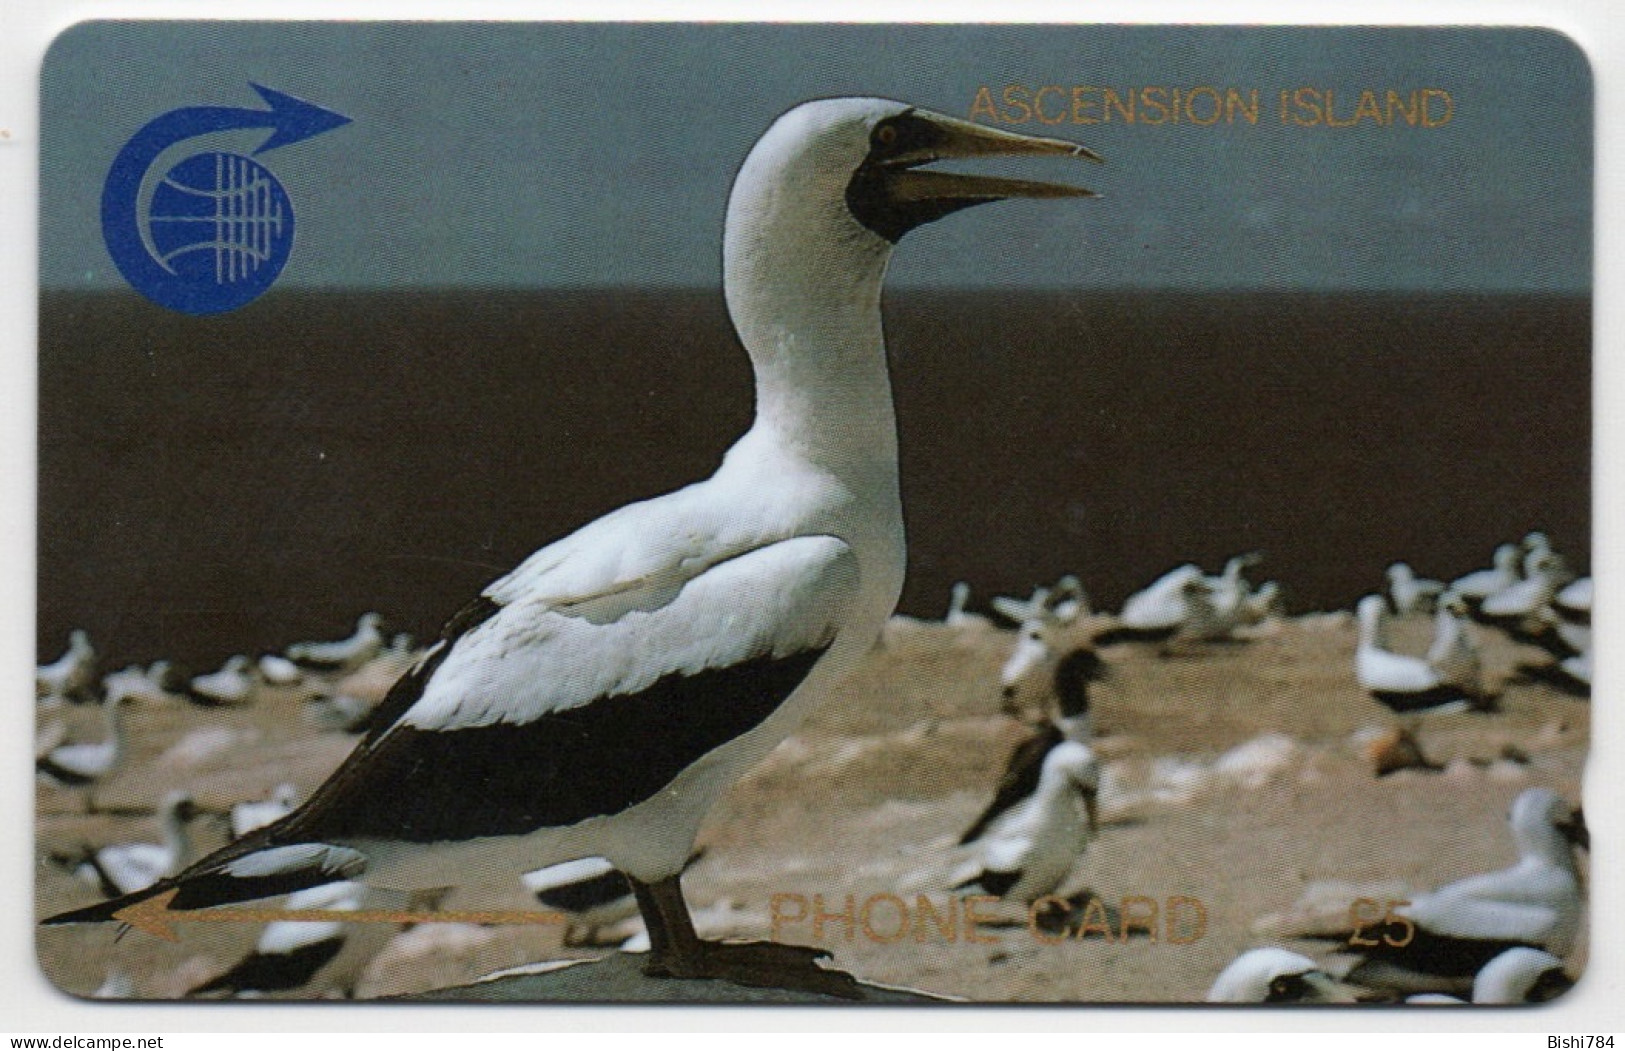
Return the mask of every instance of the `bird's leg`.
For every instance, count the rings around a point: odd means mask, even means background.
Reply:
[[[696,933],[681,890],[680,876],[674,875],[649,884],[629,877],[650,938],[651,948],[643,971],[651,977],[692,978],[717,978],[752,987],[795,989],[849,999],[862,999],[861,989],[850,975],[818,966],[817,961],[830,955],[829,951],[770,942],[729,943],[701,940]]]

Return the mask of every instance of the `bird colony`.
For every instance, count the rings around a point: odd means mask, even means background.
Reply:
[[[943,158],[1030,156],[1099,160],[1079,145],[997,131],[880,99],[833,99],[794,108],[770,128],[743,164],[728,206],[724,259],[728,310],[757,371],[757,420],[708,481],[616,511],[543,549],[486,588],[422,646],[366,613],[347,637],[236,657],[196,674],[166,662],[105,673],[84,630],[36,674],[39,961],[55,983],[82,996],[372,998],[458,988],[477,1000],[480,978],[529,965],[631,953],[648,983],[681,980],[858,1001],[880,987],[988,1001],[1508,1003],[1556,996],[1585,969],[1587,835],[1576,797],[1589,737],[1591,587],[1540,532],[1495,548],[1491,567],[1443,583],[1396,560],[1351,610],[1288,614],[1291,581],[1254,583],[1262,554],[1170,569],[1108,613],[1091,606],[1085,572],[981,603],[961,584],[941,622],[893,616],[905,564],[895,433],[878,302],[887,259],[909,231],[964,208],[1019,197],[1028,209],[1081,207],[1082,187],[927,169]],[[174,940],[149,934],[155,911]]]

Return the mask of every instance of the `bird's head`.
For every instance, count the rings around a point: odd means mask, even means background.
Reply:
[[[803,103],[781,116],[758,142],[741,170],[731,207],[772,208],[799,204],[844,209],[853,222],[893,244],[910,230],[967,207],[1015,197],[1054,198],[1095,196],[1094,191],[1072,186],[1009,178],[923,169],[932,162],[998,156],[1073,156],[1099,161],[1099,157],[1083,146],[1059,140],[1013,134],[894,101],[870,98],[833,98]]]
[[[1274,947],[1249,950],[1236,959],[1218,976],[1207,996],[1208,1002],[1233,1003],[1353,1003],[1361,1000],[1360,991],[1334,978],[1321,969],[1307,956]]]

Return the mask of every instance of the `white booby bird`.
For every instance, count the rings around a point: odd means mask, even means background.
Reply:
[[[1566,993],[1575,984],[1563,970],[1563,962],[1551,953],[1528,947],[1515,947],[1500,954],[1486,964],[1473,979],[1472,1002],[1476,1004],[1512,1004],[1549,1002]]]
[[[82,701],[90,699],[94,695],[96,654],[86,631],[76,628],[70,633],[69,647],[57,661],[36,667],[36,702]]]
[[[950,604],[942,622],[948,626],[961,629],[989,626],[987,618],[967,611],[971,591],[971,587],[966,581],[955,582],[951,590]]]
[[[1582,903],[1574,846],[1589,846],[1582,815],[1551,790],[1538,787],[1524,790],[1513,802],[1508,821],[1521,859],[1509,868],[1460,880],[1419,896],[1393,911],[1413,927],[1408,933],[1389,923],[1384,929],[1365,932],[1352,948],[1368,959],[1347,976],[1353,981],[1405,988],[1417,977],[1451,979],[1464,984],[1496,956],[1517,946],[1541,949],[1561,957],[1569,952],[1578,929]]]
[[[1089,700],[1089,683],[1103,678],[1105,667],[1093,649],[1082,647],[1053,664],[1052,675],[1054,714],[1043,720],[1038,729],[1011,752],[991,802],[960,838],[959,845],[967,845],[982,837],[994,823],[1017,808],[1026,805],[1038,791],[1045,762],[1052,750],[1067,740],[1087,745],[1094,735]],[[1083,796],[1090,833],[1095,833],[1098,824],[1096,806],[1098,785]]]
[[[326,642],[301,642],[288,645],[284,656],[297,664],[326,671],[342,672],[356,668],[379,654],[384,649],[385,639],[381,628],[382,616],[375,612],[368,612],[359,617],[355,632],[345,639]]]
[[[445,887],[480,873],[517,873],[575,858],[602,855],[628,875],[650,934],[649,975],[717,978],[858,996],[850,977],[816,967],[821,951],[772,943],[722,944],[696,936],[678,877],[712,801],[791,732],[811,708],[870,651],[901,590],[905,562],[895,422],[883,337],[879,292],[893,246],[912,228],[970,206],[1016,197],[1090,197],[1076,187],[920,168],[937,160],[1005,155],[1095,157],[1074,143],[1018,135],[883,100],[848,98],[801,104],[778,119],[749,152],[728,202],[723,252],[726,304],[756,375],[756,419],[709,480],[611,513],[537,552],[452,619],[441,638],[393,689],[350,758],[296,811],[138,896],[49,918],[47,924],[102,921],[150,896],[169,909],[193,909],[269,896],[343,878],[403,889]]]
[[[1553,598],[1552,606],[1557,615],[1567,623],[1590,625],[1594,591],[1592,576],[1584,576],[1576,579],[1560,589]]]
[[[1193,620],[1204,621],[1212,616],[1211,583],[1198,566],[1186,563],[1171,570],[1125,601],[1115,625],[1094,637],[1095,645],[1107,645],[1123,642],[1164,642],[1172,638]]]
[[[298,802],[299,794],[297,787],[290,782],[283,782],[275,786],[266,798],[238,803],[230,809],[230,822],[232,838],[238,839],[281,818],[292,811]]]
[[[1255,552],[1230,557],[1220,575],[1190,579],[1184,586],[1185,618],[1176,631],[1179,636],[1195,640],[1214,642],[1234,639],[1234,629],[1263,620],[1253,603],[1253,589],[1244,576],[1245,570],[1261,561],[1262,555]],[[1265,597],[1263,609],[1267,609],[1273,597]]]
[[[1484,698],[1484,691],[1481,653],[1465,601],[1451,591],[1445,591],[1436,604],[1434,638],[1424,659],[1437,675],[1441,686],[1460,690],[1470,698]]]
[[[989,817],[999,803],[999,799],[965,836],[972,858],[954,874],[954,889],[979,888],[987,894],[1028,905],[1059,890],[1098,827],[1099,764],[1092,750],[1079,740],[1063,739],[1044,752],[1036,784],[1027,796],[1001,812]]]
[[[356,733],[365,729],[375,708],[373,703],[350,694],[339,692],[332,693],[324,692],[310,698],[302,708],[302,715],[306,722],[320,730],[333,730],[349,733]]]
[[[254,663],[245,655],[234,655],[217,671],[194,677],[188,682],[187,695],[194,703],[205,706],[239,706],[249,704],[260,685]]]
[[[1449,590],[1461,597],[1471,608],[1480,605],[1488,598],[1510,587],[1520,579],[1521,557],[1519,546],[1510,543],[1497,546],[1493,554],[1491,568],[1476,570],[1456,579],[1449,586]]]
[[[1004,595],[994,596],[989,602],[989,606],[1001,617],[1018,625],[1045,619],[1051,600],[1051,588],[1039,585],[1028,599],[1020,599]]]
[[[168,793],[160,803],[158,814],[161,831],[161,843],[137,842],[113,844],[96,849],[87,848],[76,857],[59,857],[53,860],[72,871],[81,880],[113,898],[139,892],[180,871],[191,850],[188,824],[200,813],[190,795],[179,791]]]
[[[256,942],[254,950],[223,973],[189,990],[187,997],[217,993],[240,996],[286,991],[304,987],[341,952],[346,936],[345,923],[334,920],[278,920],[267,925]],[[340,881],[302,890],[288,896],[283,907],[288,911],[310,910],[355,911],[361,908],[367,887],[354,881]]]
[[[36,772],[56,784],[66,787],[80,787],[90,789],[98,782],[106,779],[116,772],[123,761],[127,746],[123,711],[130,702],[128,697],[109,695],[101,705],[105,729],[101,741],[59,744],[36,757]],[[87,807],[94,811],[93,798],[87,798]]]
[[[1439,581],[1418,577],[1410,565],[1403,561],[1390,564],[1386,569],[1387,594],[1392,612],[1401,617],[1433,611],[1437,599],[1444,592],[1444,584]]]
[[[1236,958],[1218,976],[1205,997],[1208,1003],[1272,1003],[1281,1004],[1304,1003],[1355,1003],[1361,1000],[1361,991],[1342,982],[1323,970],[1309,957],[1277,947],[1264,947],[1247,951]]]
[[[1480,616],[1491,622],[1516,627],[1525,619],[1536,615],[1550,604],[1558,592],[1573,579],[1566,563],[1554,552],[1537,550],[1525,559],[1525,576],[1513,585],[1486,598],[1479,607]]]
[[[1079,578],[1071,573],[1060,577],[1051,593],[1047,611],[1054,622],[1063,627],[1071,626],[1080,618],[1090,613],[1091,609],[1088,597]]]
[[[1386,602],[1382,596],[1371,594],[1362,598],[1357,606],[1359,632],[1355,655],[1355,670],[1358,683],[1384,705],[1397,712],[1408,712],[1440,708],[1449,704],[1458,708],[1483,703],[1482,698],[1470,694],[1460,686],[1447,683],[1439,671],[1425,659],[1391,651],[1388,647]]]
[[[263,681],[271,686],[284,687],[297,685],[304,680],[305,674],[300,666],[287,658],[276,654],[262,654],[257,663],[258,674]]]
[[[109,674],[102,679],[102,692],[104,699],[127,699],[141,704],[166,705],[177,701],[178,697],[166,688],[164,676],[168,666],[163,662],[144,669],[137,665],[132,665]]]
[[[1561,996],[1575,985],[1563,969],[1563,962],[1549,953],[1526,947],[1515,947],[1500,954],[1486,964],[1473,979],[1470,1003],[1486,1005],[1505,1005],[1548,1002]],[[1459,1005],[1468,1002],[1445,994],[1425,993],[1405,998],[1406,1004],[1444,1004]]]

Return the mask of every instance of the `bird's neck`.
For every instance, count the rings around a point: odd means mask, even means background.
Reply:
[[[726,296],[731,319],[752,360],[756,382],[756,418],[752,433],[803,460],[836,474],[882,472],[895,475],[897,451],[896,425],[882,328],[880,294],[891,246],[856,223],[842,208],[825,212],[796,193],[737,190],[729,211],[724,257]]]
[[[175,811],[167,811],[163,818],[163,832],[164,844],[172,860],[170,874],[177,872],[183,867],[190,854],[190,838],[186,822]]]
[[[1547,823],[1515,831],[1521,855],[1526,859],[1537,858],[1543,862],[1573,872],[1576,868],[1576,863],[1573,844],[1558,830]]]
[[[115,760],[122,755],[126,742],[123,715],[121,702],[115,700],[104,705],[104,721],[106,729],[106,739],[110,742]]]

